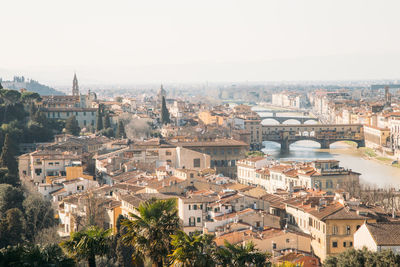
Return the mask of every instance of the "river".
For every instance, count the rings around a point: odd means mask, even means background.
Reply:
[[[364,159],[357,149],[346,144],[340,143],[336,143],[331,145],[330,149],[320,149],[320,145],[318,143],[311,141],[300,141],[291,145],[289,153],[280,153],[280,144],[272,142],[264,142],[264,147],[263,152],[272,155],[275,159],[282,160],[309,161],[320,159],[332,159],[339,160],[341,166],[352,170],[361,174],[360,179],[361,182],[380,187],[393,187],[400,188],[400,168],[390,166],[371,160]]]
[[[352,170],[361,174],[360,181],[364,183],[381,187],[395,187],[400,190],[400,168],[393,167],[376,161],[363,158],[361,154],[356,148],[340,142],[332,144],[329,149],[320,149],[320,145],[316,142],[310,141],[300,141],[291,145],[289,153],[280,153],[280,144],[272,142],[264,142],[264,152],[271,155],[278,160],[312,161],[318,159],[332,159],[339,160],[341,166]],[[258,109],[257,112],[261,115],[270,115],[271,110]],[[276,120],[270,119],[262,121],[263,124],[278,124]],[[284,124],[297,124],[300,122],[289,120]],[[285,114],[279,113],[278,116],[297,116],[292,113],[290,114]],[[306,124],[313,124],[313,121],[307,121]]]

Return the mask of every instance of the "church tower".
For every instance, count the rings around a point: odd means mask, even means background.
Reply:
[[[73,81],[72,94],[74,96],[79,96],[79,90],[78,81],[76,76],[76,72],[74,75]]]
[[[161,86],[157,94],[157,99],[158,97],[157,101],[161,104],[163,96],[165,99],[166,95],[166,91],[164,89],[162,83]]]

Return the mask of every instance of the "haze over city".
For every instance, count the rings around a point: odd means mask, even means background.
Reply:
[[[399,75],[400,43],[398,12],[400,1],[372,1],[368,0],[350,1],[341,0],[337,1],[234,1],[230,0],[212,1],[183,1],[178,0],[164,1],[54,1],[48,0],[22,1],[3,1],[0,21],[2,36],[0,72],[5,79],[17,74],[31,77],[53,86],[70,84],[71,74],[76,70],[83,84],[131,84],[148,82],[263,81],[301,80],[397,79]]]
[[[214,267],[400,267],[400,0],[205,0],[201,1],[181,0],[68,0],[3,0],[0,6],[0,173],[0,266]]]

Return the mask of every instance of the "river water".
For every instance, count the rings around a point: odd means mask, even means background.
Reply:
[[[357,149],[346,144],[340,143],[331,144],[330,149],[320,149],[320,145],[318,143],[311,141],[300,141],[291,145],[288,153],[280,153],[280,144],[272,142],[264,142],[264,147],[263,151],[268,154],[272,155],[275,159],[282,160],[309,161],[320,159],[332,159],[339,160],[341,166],[352,170],[361,174],[360,179],[361,182],[380,187],[393,187],[400,188],[400,169],[371,160],[364,159]]]
[[[332,159],[339,160],[341,166],[352,170],[361,174],[360,181],[364,183],[381,187],[394,187],[400,190],[400,168],[393,167],[376,161],[363,158],[361,154],[356,148],[340,142],[332,144],[329,149],[320,149],[319,143],[311,141],[298,141],[290,146],[290,149],[288,153],[281,153],[279,144],[274,142],[263,142],[264,147],[263,151],[268,154],[272,155],[275,159],[280,160],[310,161],[318,159]],[[279,123],[269,118],[261,123],[270,125]],[[265,110],[256,110],[261,115],[273,114]],[[284,124],[298,124],[299,122],[290,120]],[[290,116],[289,114],[277,114],[283,116]],[[314,124],[314,121],[307,121],[306,123]],[[292,113],[292,116],[297,116]]]

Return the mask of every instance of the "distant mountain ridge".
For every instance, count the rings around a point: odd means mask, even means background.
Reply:
[[[14,76],[13,80],[8,81],[2,80],[0,77],[0,82],[4,88],[8,89],[19,90],[23,88],[27,89],[28,91],[35,92],[41,95],[66,95],[62,92],[58,91],[55,89],[48,86],[42,84],[32,79],[27,79],[23,76]]]

